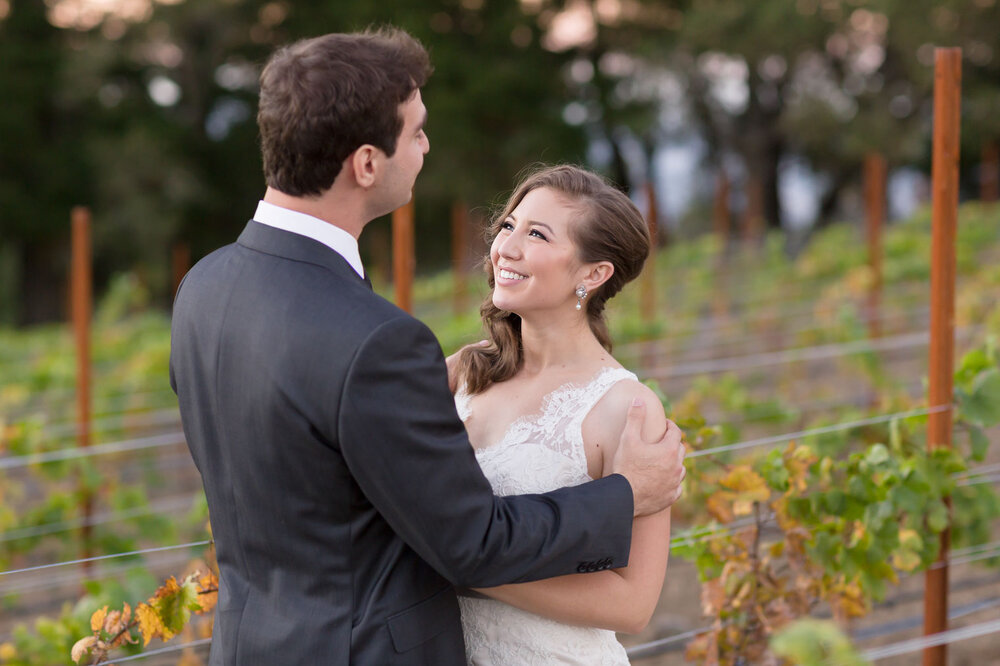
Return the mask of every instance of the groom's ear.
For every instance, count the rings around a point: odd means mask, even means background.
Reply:
[[[369,144],[364,144],[354,151],[346,160],[345,166],[351,169],[355,181],[360,187],[367,189],[373,186],[377,179],[382,153],[378,148]]]

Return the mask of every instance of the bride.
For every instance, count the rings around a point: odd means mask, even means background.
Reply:
[[[657,396],[614,359],[603,313],[606,302],[639,274],[649,251],[649,234],[643,218],[628,197],[594,174],[568,165],[540,169],[523,180],[491,226],[490,293],[481,309],[488,340],[465,348],[448,359],[457,407],[483,470],[498,495],[543,492],[600,478],[610,471],[629,405],[645,402],[644,440],[655,441],[666,431],[667,421]],[[576,575],[478,590],[460,598],[468,661],[478,666],[625,665],[629,661],[614,632],[636,633],[646,626],[660,597],[669,553],[670,510],[634,520],[629,565],[618,570],[598,561]]]

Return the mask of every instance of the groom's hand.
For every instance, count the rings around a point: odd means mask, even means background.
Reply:
[[[621,474],[631,483],[634,499],[634,516],[640,516],[656,513],[672,505],[681,495],[681,485],[686,473],[683,463],[685,450],[681,441],[682,433],[675,423],[667,419],[667,428],[661,439],[654,443],[647,443],[642,439],[641,432],[645,417],[645,405],[638,398],[631,405],[617,451],[613,460],[612,472]]]

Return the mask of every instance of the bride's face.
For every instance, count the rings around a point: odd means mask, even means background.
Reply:
[[[500,309],[523,315],[527,312],[557,308],[572,309],[577,301],[574,291],[587,269],[579,262],[577,249],[570,235],[570,227],[579,213],[563,196],[548,188],[538,188],[528,192],[510,215],[501,223],[499,231],[492,244],[490,253],[495,285],[492,302]]]

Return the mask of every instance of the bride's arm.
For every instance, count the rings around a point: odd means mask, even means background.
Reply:
[[[670,544],[670,508],[659,513],[634,520],[629,564],[626,568],[565,576],[526,583],[479,589],[481,593],[519,608],[569,624],[603,628],[625,633],[638,633],[648,624],[658,602],[665,576]],[[642,429],[644,440],[654,442],[666,431],[666,421],[661,404],[650,389],[636,383],[630,383],[623,391],[613,390],[616,395],[608,394],[588,417],[604,442],[613,442],[615,448],[624,423],[624,416],[633,396],[639,396],[646,404],[646,419]],[[605,470],[609,470],[614,451],[601,450]],[[617,428],[617,434],[609,440],[606,433]]]

